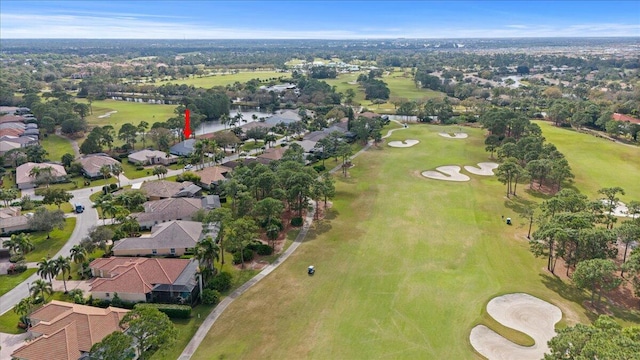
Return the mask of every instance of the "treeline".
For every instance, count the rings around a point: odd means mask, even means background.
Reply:
[[[630,281],[634,287],[636,295],[640,297],[640,250],[636,249],[629,254],[629,250],[632,244],[640,239],[640,201],[631,201],[628,205],[629,215],[633,217],[623,221],[619,226],[614,227],[618,219],[613,213],[619,202],[619,195],[624,195],[624,189],[617,187],[599,189],[604,199],[591,199],[570,189],[563,189],[553,197],[543,202],[538,209],[532,208],[527,211],[531,222],[537,220],[539,227],[532,235],[529,246],[534,255],[547,258],[547,269],[554,275],[558,259],[562,260],[566,267],[566,275],[570,276],[570,270],[574,269],[572,278],[577,287],[591,290],[591,302],[597,307],[603,294],[616,288],[624,281]],[[620,261],[618,251],[618,242],[624,245],[624,252]]]
[[[483,127],[490,131],[490,135],[485,139],[486,150],[491,153],[492,159],[496,151],[501,162],[496,171],[499,180],[507,186],[506,193],[508,197],[516,194],[518,183],[529,181],[531,190],[559,191],[563,183],[574,177],[568,162],[562,153],[552,143],[546,143],[539,125],[530,122],[526,116],[507,109],[491,109],[481,116],[479,120]],[[537,183],[537,188],[533,185]]]

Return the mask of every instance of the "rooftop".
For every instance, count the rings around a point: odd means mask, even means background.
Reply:
[[[96,278],[90,285],[92,291],[108,292],[131,293],[148,293],[153,289],[156,284],[173,284],[190,262],[196,260],[180,259],[142,258],[126,258],[113,257],[109,258],[102,258],[94,260],[89,266],[93,269],[102,270],[112,276],[111,278]]]
[[[121,331],[119,322],[129,310],[111,307],[105,309],[53,300],[31,314],[30,319],[35,324],[30,330],[34,333],[43,335],[16,350],[11,356],[19,359],[40,360],[65,359],[76,360],[80,357],[82,352],[88,352],[94,344],[99,342],[105,337],[115,331]]]

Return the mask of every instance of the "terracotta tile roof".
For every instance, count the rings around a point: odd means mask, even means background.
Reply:
[[[172,284],[189,264],[191,260],[185,259],[138,258],[110,258],[108,259],[96,259],[90,265],[91,268],[100,269],[112,276],[111,278],[99,278],[94,280],[90,285],[91,291],[146,294],[151,291],[156,284]]]
[[[183,189],[193,184],[192,182],[186,181],[181,183],[163,180],[157,181],[145,181],[141,186],[141,190],[149,197],[170,198]]]
[[[208,167],[201,170],[195,172],[201,179],[201,183],[208,185],[216,182],[225,180],[226,179],[224,175],[232,170],[228,167],[222,166],[214,166],[212,167]]]
[[[19,136],[23,134],[24,132],[24,130],[18,129],[8,128],[10,129],[0,129],[0,136]]]
[[[612,116],[613,120],[617,121],[621,121],[625,122],[628,121],[632,123],[640,124],[640,119],[637,119],[630,116],[618,113],[614,113]]]
[[[53,300],[52,302],[33,312],[30,317],[36,325],[29,330],[33,333],[42,335],[18,349],[11,356],[19,359],[40,360],[76,360],[80,357],[82,352],[88,352],[92,346],[114,331],[120,331],[119,322],[129,310],[110,307],[105,309]]]
[[[274,161],[275,160],[279,160],[283,157],[284,153],[287,149],[288,148],[282,147],[274,147],[276,148],[271,148],[264,151],[265,152],[257,157],[259,158],[266,159]]]

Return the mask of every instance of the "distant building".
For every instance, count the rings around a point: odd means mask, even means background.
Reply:
[[[145,149],[133,153],[128,156],[128,162],[138,165],[154,165],[158,164],[167,166],[178,162],[178,156],[166,153],[161,151]]]
[[[156,181],[147,181],[141,184],[140,190],[146,194],[149,200],[159,200],[174,197],[194,197],[202,190],[198,186],[197,189],[192,188],[193,193],[189,196],[189,194],[185,194],[179,195],[181,191],[195,184],[187,181],[181,183],[163,180]]]
[[[192,154],[193,153],[196,140],[194,139],[188,139],[183,141],[176,144],[170,148],[170,153],[179,156],[188,156]]]

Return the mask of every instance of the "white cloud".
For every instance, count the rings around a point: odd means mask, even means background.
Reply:
[[[300,30],[218,26],[214,23],[210,24],[196,24],[172,18],[120,13],[85,13],[44,15],[34,14],[0,13],[0,30],[3,38],[74,38],[119,39],[123,38],[144,39],[301,39],[309,38],[326,39],[397,38],[491,38],[514,37],[555,37],[640,36],[640,24],[620,24],[600,23],[560,26],[513,24],[492,28],[463,28],[464,24],[455,28],[426,28],[422,29],[393,27],[394,28],[365,28],[358,30],[337,29],[333,30],[324,30],[304,29]]]

